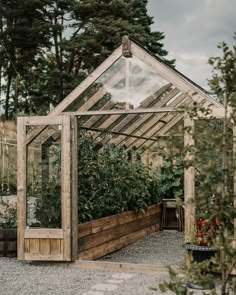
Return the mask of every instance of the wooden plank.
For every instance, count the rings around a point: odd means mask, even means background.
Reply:
[[[132,211],[130,211],[122,213],[116,215],[103,218],[93,221],[87,223],[81,224],[78,225],[78,238],[81,238],[85,236],[89,235],[93,233],[97,233],[114,227],[118,225],[120,225],[133,221],[141,219],[145,217],[156,213],[160,213],[161,209],[160,204],[149,206],[145,214],[141,214],[135,213]]]
[[[25,239],[25,250],[24,248],[25,253],[30,253],[30,239]]]
[[[121,46],[115,50],[103,63],[99,66],[81,83],[68,95],[67,96],[49,115],[49,116],[53,116],[58,115],[64,110],[85,90],[94,82],[113,64],[122,56],[122,48]]]
[[[119,238],[125,235],[127,235],[134,232],[151,225],[159,223],[160,225],[160,213],[156,213],[156,214],[151,215],[131,222],[120,225],[117,226],[107,230],[79,239],[78,244],[79,252],[93,248],[97,246]]]
[[[94,270],[102,270],[120,272],[127,272],[142,273],[156,275],[163,275],[164,273],[168,274],[169,270],[167,266],[160,264],[147,264],[129,263],[117,262],[97,261],[81,260],[77,260],[73,266],[74,267],[79,267],[80,269],[89,270],[87,269]],[[177,265],[171,266],[178,274],[183,271]]]
[[[30,239],[30,253],[33,254],[39,254],[40,252],[40,240],[38,239]]]
[[[51,117],[47,116],[34,116],[30,117],[25,117],[25,123],[26,125],[37,126],[42,126],[42,127],[46,125],[60,125],[62,122],[62,117],[60,116]]]
[[[31,254],[26,253],[25,256],[25,260],[30,261],[63,261],[63,256],[62,254],[56,255],[50,255],[52,254],[48,255],[37,254],[33,254],[29,253]]]
[[[50,253],[50,239],[39,239],[40,247],[40,254],[43,255],[49,255]]]
[[[25,248],[24,239],[24,231],[26,227],[26,154],[25,139],[26,133],[25,122],[25,118],[19,116],[17,119],[17,226],[18,224],[17,231],[17,257],[20,261],[24,259],[24,246]]]
[[[80,111],[72,112],[68,112],[62,113],[63,115],[68,114],[66,115],[81,116],[89,116],[96,115],[94,116],[101,115],[111,115],[115,117],[119,115],[137,114],[154,113],[163,113],[174,112],[178,113],[179,112],[184,112],[181,110],[179,110],[175,108],[168,107],[165,107],[161,108],[137,108],[124,110],[120,109],[121,110],[115,109],[110,110],[92,111],[83,111],[85,112]],[[102,128],[101,125],[100,128]]]
[[[61,247],[61,239],[50,239],[50,255],[58,255],[62,254]]]
[[[77,259],[78,247],[78,194],[78,122],[77,117],[72,117],[71,120],[72,132],[71,130],[72,138],[72,145],[71,149],[72,149],[71,153],[72,161],[72,193],[71,191],[72,199],[72,207],[71,211],[72,217],[71,216],[72,223],[71,227],[72,227],[72,253],[71,257],[73,262]]]
[[[138,139],[143,139],[153,141],[157,142],[156,141],[156,139],[143,137],[144,136],[137,136],[130,134],[119,132],[117,132],[109,130],[110,135],[111,134],[120,135],[127,137],[132,137]],[[101,133],[104,132],[104,129],[96,128],[90,128],[84,127],[80,127],[81,129],[88,130]]]
[[[194,209],[195,187],[195,170],[193,165],[189,165],[188,167],[184,169],[184,192],[185,214],[185,242],[191,242],[192,229],[194,225]],[[194,122],[187,114],[184,120],[185,133],[184,134],[184,145],[185,149],[191,148],[194,144],[194,139],[193,135],[194,131]],[[185,159],[189,164],[194,160],[194,156],[193,153],[188,151],[186,154]]]
[[[62,121],[63,119],[62,128],[62,152],[61,150],[62,158],[62,223],[63,235],[63,239],[64,261],[71,261],[71,140],[71,127],[70,116],[64,115]]]
[[[53,238],[62,239],[63,237],[63,233],[62,229],[44,229],[33,228],[29,229],[26,229],[25,231],[24,238],[26,239],[30,239],[34,238],[41,239]]]
[[[94,260],[98,258],[106,255],[124,247],[144,237],[149,234],[160,230],[160,225],[153,225],[151,226],[143,229],[128,235],[124,236],[120,238],[101,245],[83,252],[79,254],[78,258],[84,260]]]

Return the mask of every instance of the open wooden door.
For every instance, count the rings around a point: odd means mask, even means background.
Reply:
[[[76,167],[71,164],[76,165],[77,161],[76,145],[72,145],[75,131],[75,121],[69,116],[63,115],[54,117],[19,117],[17,121],[17,153],[18,161],[17,165],[18,169],[18,203],[17,207],[18,213],[18,259],[36,261],[40,260],[47,261],[71,261],[77,259],[77,248],[76,250],[77,232],[76,212],[77,210],[77,187],[71,182],[76,181]],[[72,160],[72,151],[75,158]]]

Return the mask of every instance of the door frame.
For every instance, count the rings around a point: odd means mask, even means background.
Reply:
[[[73,116],[63,115],[52,117],[45,116],[39,117],[18,117],[17,120],[17,223],[18,227],[17,232],[17,256],[19,260],[67,261],[73,261],[77,259],[77,230],[78,226],[77,209],[77,148],[77,119]],[[61,205],[62,225],[61,229],[31,228],[27,228],[26,213],[27,208],[26,204],[27,188],[27,145],[42,132],[33,130],[26,134],[26,126],[42,126],[42,130],[49,125],[61,125]],[[34,241],[38,241],[38,246],[33,245]],[[60,252],[55,251],[55,247],[60,248]],[[48,244],[44,244],[48,241]]]

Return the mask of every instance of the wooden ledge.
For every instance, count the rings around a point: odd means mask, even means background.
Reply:
[[[160,274],[167,274],[169,273],[168,268],[167,266],[160,264],[159,265],[155,264],[142,264],[130,263],[114,262],[94,261],[76,260],[71,266],[75,267],[79,267],[80,269],[101,270],[111,271],[118,272],[128,272],[141,273],[153,275]],[[181,270],[178,266],[172,266],[173,270],[178,270],[178,274]]]

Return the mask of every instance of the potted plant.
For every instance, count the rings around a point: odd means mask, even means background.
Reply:
[[[196,262],[202,262],[202,261],[211,259],[216,253],[216,249],[214,246],[214,241],[216,237],[217,229],[219,226],[219,221],[217,217],[215,217],[213,221],[211,221],[207,220],[202,217],[196,217],[192,242],[186,244],[186,249],[191,252],[193,260]]]

